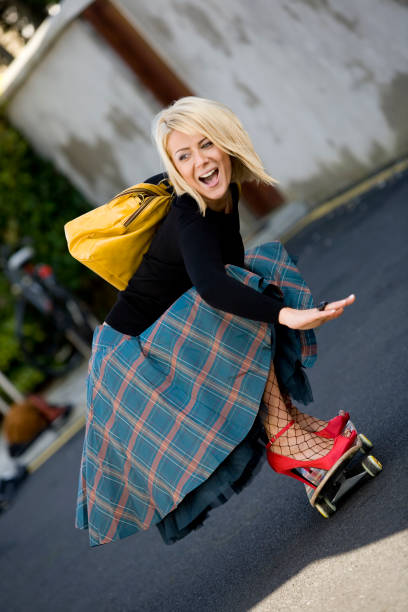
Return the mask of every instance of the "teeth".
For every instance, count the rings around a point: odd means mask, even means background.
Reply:
[[[214,169],[210,171],[206,174],[200,176],[201,179],[210,177],[216,170],[217,169]]]

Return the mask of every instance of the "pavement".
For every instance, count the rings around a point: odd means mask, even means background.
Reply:
[[[354,291],[357,303],[340,319],[318,330],[319,361],[309,374],[316,400],[309,410],[325,419],[341,408],[349,410],[358,427],[375,443],[375,453],[385,466],[382,474],[356,492],[330,520],[324,520],[308,505],[302,484],[275,474],[266,466],[241,494],[213,512],[204,527],[173,546],[164,546],[155,528],[122,541],[92,549],[88,548],[87,533],[73,529],[77,480],[83,435],[86,365],[49,389],[48,399],[58,402],[72,401],[76,407],[70,421],[60,432],[49,432],[22,458],[31,472],[10,510],[0,517],[0,608],[8,611],[122,611],[291,610],[342,610],[405,611],[408,607],[407,566],[407,415],[404,402],[407,388],[408,218],[408,173],[401,164],[311,211],[293,204],[275,215],[252,240],[252,244],[285,236],[288,251],[300,257],[298,264],[317,301],[340,298]]]

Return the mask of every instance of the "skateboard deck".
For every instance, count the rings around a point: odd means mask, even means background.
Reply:
[[[350,493],[357,485],[368,479],[375,477],[382,469],[382,465],[373,455],[369,454],[373,445],[364,434],[357,434],[355,445],[348,450],[333,466],[329,471],[318,469],[301,469],[302,476],[311,482],[315,487],[305,484],[306,493],[310,503],[324,518],[328,518],[338,510],[336,505],[345,495]],[[344,430],[356,431],[355,425],[349,420]]]

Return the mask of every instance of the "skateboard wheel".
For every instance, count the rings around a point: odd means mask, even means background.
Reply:
[[[361,443],[361,449],[360,449],[363,453],[367,453],[373,446],[372,442],[363,434],[359,434],[358,437]]]
[[[363,468],[371,477],[374,477],[383,470],[382,465],[373,455],[369,455],[363,459],[361,464]]]
[[[335,504],[334,504],[326,497],[325,496],[324,501],[329,508],[331,509],[332,513],[336,512],[337,508],[336,508]]]
[[[322,499],[320,499],[314,506],[319,513],[325,518],[329,518],[336,511],[336,507],[326,498]]]

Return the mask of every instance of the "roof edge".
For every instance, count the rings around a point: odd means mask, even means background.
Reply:
[[[34,35],[21,52],[13,61],[0,78],[0,104],[5,104],[16,92],[19,87],[31,73],[34,67],[39,63],[46,52],[61,32],[95,0],[65,0],[61,5],[61,10],[57,15],[46,18],[37,30]]]

